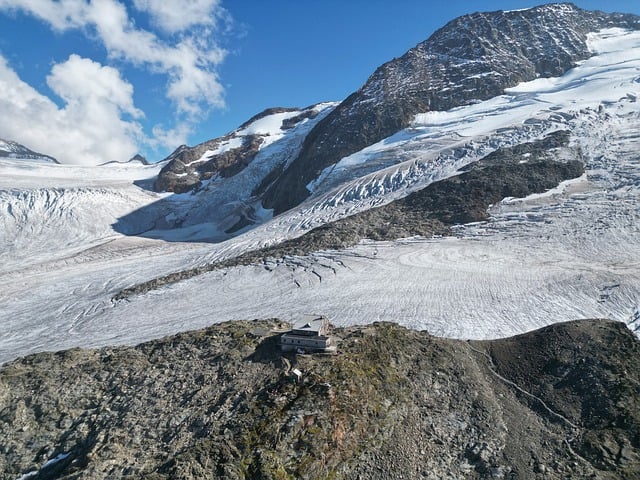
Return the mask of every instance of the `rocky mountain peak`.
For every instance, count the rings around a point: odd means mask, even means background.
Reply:
[[[131,163],[136,162],[140,163],[144,165],[149,165],[149,163],[146,158],[142,155],[138,153],[139,154],[134,155],[128,162]]]
[[[0,157],[34,160],[42,161],[52,163],[59,163],[56,159],[50,156],[39,153],[32,150],[19,143],[12,141],[0,139]]]
[[[155,183],[155,190],[160,191],[169,191],[181,193],[197,189],[206,181],[216,176],[229,177],[238,173],[251,163],[261,149],[270,144],[277,138],[304,121],[315,117],[322,110],[315,105],[305,109],[277,107],[267,109],[254,116],[235,130],[221,137],[207,141],[193,147],[182,145],[164,160],[168,163],[161,171]]]
[[[264,203],[266,208],[273,208],[276,214],[284,211],[299,203],[309,195],[306,185],[320,174],[323,169],[341,159],[409,126],[417,113],[446,110],[501,95],[505,89],[539,77],[559,76],[591,55],[587,42],[587,34],[609,27],[640,28],[638,16],[585,11],[572,4],[552,4],[519,11],[479,13],[459,17],[438,30],[430,37],[403,55],[379,67],[361,88],[345,100],[310,132],[299,155],[288,170],[265,192]]]

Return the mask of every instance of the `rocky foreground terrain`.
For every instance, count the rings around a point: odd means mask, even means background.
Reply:
[[[278,320],[232,322],[131,347],[40,353],[4,365],[0,371],[0,479],[66,479],[337,478],[362,479],[431,478],[638,478],[640,474],[640,343],[623,324],[599,319],[559,324],[513,338],[480,342],[448,340],[388,323],[333,330],[340,343],[336,356],[282,355],[278,348],[278,334],[287,326]],[[303,372],[299,382],[294,381],[293,368]]]

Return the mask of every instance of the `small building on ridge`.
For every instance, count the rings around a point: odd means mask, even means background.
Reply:
[[[292,329],[281,336],[281,351],[327,352],[331,352],[336,351],[332,339],[328,334],[329,322],[325,317],[316,315],[307,315],[295,322]]]

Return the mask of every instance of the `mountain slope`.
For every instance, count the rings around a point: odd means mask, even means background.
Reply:
[[[339,327],[385,320],[446,337],[487,339],[516,334],[559,321],[586,318],[612,318],[640,333],[640,245],[637,226],[640,222],[640,101],[640,32],[613,28],[586,35],[590,57],[562,76],[523,82],[492,99],[439,112],[419,113],[406,128],[327,167],[307,186],[314,194],[299,205],[275,217],[263,209],[255,190],[270,183],[297,155],[307,134],[333,106],[287,130],[280,119],[273,143],[261,149],[243,169],[231,176],[214,175],[194,193],[173,194],[148,191],[155,168],[129,165],[87,169],[0,159],[0,271],[0,304],[6,334],[0,337],[0,363],[33,352],[73,347],[132,344],[230,319],[276,317],[290,321],[307,312],[325,313]],[[117,293],[147,283],[155,288],[114,303]],[[504,165],[486,163],[504,154],[510,158]],[[270,113],[262,119],[276,118],[296,112]],[[158,280],[168,277],[183,280],[169,285]],[[447,225],[438,225],[431,215],[445,218]],[[421,238],[397,238],[419,233]]]
[[[233,176],[245,169],[262,149],[291,135],[300,135],[295,128],[313,119],[332,105],[320,104],[305,109],[285,108],[270,108],[256,115],[232,132],[222,137],[211,140],[192,147],[182,145],[163,161],[167,163],[159,174],[154,186],[157,191],[168,191],[179,193],[201,188],[203,182],[210,180],[217,176],[224,178]],[[272,170],[283,169],[287,162],[285,157],[274,162]]]
[[[303,109],[272,108],[258,114],[229,134],[192,147],[182,146],[163,161],[164,165],[154,183],[154,190],[176,193],[173,203],[168,197],[166,209],[173,210],[164,221],[158,221],[148,234],[154,238],[221,241],[264,221],[270,217],[253,193],[264,184],[269,184],[295,158],[306,135],[336,104],[322,103]],[[147,209],[143,209],[122,220],[121,224],[132,224],[154,215]]]
[[[501,95],[506,88],[540,77],[560,76],[591,55],[587,42],[587,34],[605,28],[640,28],[639,18],[631,15],[609,15],[581,10],[569,3],[543,6],[521,11],[482,13],[463,16],[451,22],[404,55],[381,66],[360,89],[345,100],[309,133],[299,155],[283,175],[265,192],[264,205],[279,214],[299,203],[309,195],[306,185],[319,175],[324,168],[409,126],[417,113],[443,111]]]
[[[36,478],[122,479],[278,478],[395,479],[401,471],[404,478],[593,478],[597,479],[636,478],[640,473],[640,342],[621,324],[600,319],[560,324],[513,338],[487,342],[452,341],[386,323],[333,331],[339,339],[337,356],[281,355],[273,329],[282,329],[282,322],[233,322],[158,340],[130,348],[106,348],[98,351],[74,350],[33,355],[0,368],[0,449],[0,478],[14,480],[22,474],[38,474]],[[290,372],[294,367],[303,373],[301,383],[295,383]]]
[[[22,145],[12,141],[8,141],[0,139],[0,158],[26,159],[34,161],[39,161],[58,164],[57,160],[52,157],[35,152]]]

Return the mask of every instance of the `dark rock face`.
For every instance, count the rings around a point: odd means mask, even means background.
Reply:
[[[198,188],[203,180],[208,180],[217,174],[223,177],[232,176],[246,167],[254,158],[263,142],[263,138],[258,135],[248,135],[242,137],[240,146],[203,158],[207,151],[213,151],[225,140],[231,140],[230,136],[203,143],[193,148],[182,146],[172,154],[170,162],[161,170],[155,183],[155,191],[171,191],[177,193],[181,193]]]
[[[420,478],[638,478],[640,472],[640,343],[623,324],[604,320],[588,320],[556,325],[510,339],[482,342],[447,340],[387,323],[333,330],[339,349],[337,356],[281,355],[275,330],[284,326],[276,320],[248,322],[232,322],[131,347],[38,354],[6,364],[0,370],[0,479],[14,480],[29,472],[36,473],[28,478],[91,479],[309,478],[370,479]],[[293,382],[292,368],[302,371],[301,382]]]
[[[297,124],[306,119],[311,119],[317,117],[317,111],[310,109],[308,109],[301,112],[300,114],[290,118],[284,119],[282,123],[282,129],[287,130],[295,127]]]
[[[319,113],[311,107],[303,110],[294,108],[277,108],[267,109],[251,118],[235,131],[223,136],[200,144],[194,147],[182,145],[167,158],[168,163],[160,172],[153,187],[157,191],[168,191],[180,193],[198,189],[204,181],[218,175],[224,178],[235,175],[244,169],[256,156],[264,142],[264,135],[258,134],[245,134],[241,132],[255,122],[269,116],[281,113],[300,112],[299,114],[283,119],[280,130],[290,130],[305,119],[313,118]],[[231,148],[224,148],[230,142],[235,142]]]
[[[267,191],[264,200],[265,207],[274,209],[276,214],[295,206],[308,196],[306,185],[326,167],[408,126],[417,113],[446,110],[501,95],[505,88],[540,77],[559,76],[590,55],[586,41],[588,33],[612,26],[637,29],[640,24],[637,16],[584,11],[571,4],[544,5],[524,11],[481,13],[463,16],[451,22],[401,57],[382,65],[359,90],[350,96],[310,132],[297,159]]]

